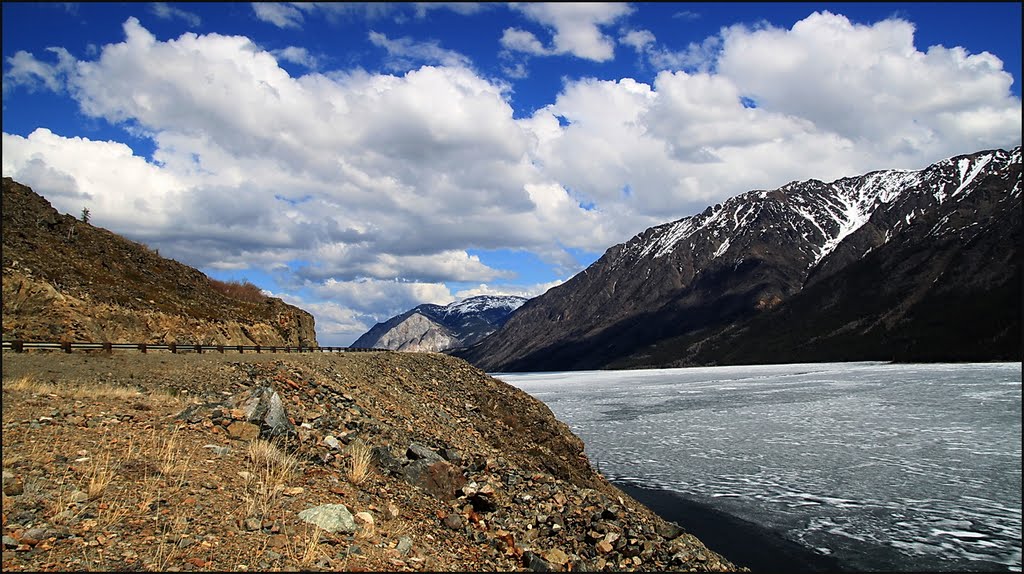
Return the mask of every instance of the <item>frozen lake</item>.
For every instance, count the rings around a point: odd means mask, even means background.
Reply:
[[[585,442],[589,458],[610,480],[669,490],[772,529],[795,542],[838,559],[846,570],[978,571],[985,570],[1021,571],[1021,363],[947,364],[819,363],[805,364],[648,370],[541,373],[497,373],[492,375],[539,398]]]

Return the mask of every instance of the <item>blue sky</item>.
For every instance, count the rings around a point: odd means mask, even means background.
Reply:
[[[832,179],[884,168],[916,169],[952,155],[1021,144],[1021,4],[1015,3],[529,3],[523,4],[417,3],[3,3],[3,173],[37,190],[62,212],[76,214],[88,206],[94,222],[221,279],[245,279],[315,314],[320,344],[346,345],[376,323],[423,302],[446,303],[477,294],[536,295],[581,271],[609,248],[650,227],[696,213],[729,196],[809,178]]]

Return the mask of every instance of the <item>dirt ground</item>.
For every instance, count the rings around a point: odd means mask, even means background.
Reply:
[[[582,443],[537,400],[455,358],[429,353],[261,354],[172,354],[165,352],[3,352],[3,571],[136,570],[270,571],[293,570],[406,571],[627,570],[735,570],[735,566],[607,482],[590,468]],[[235,399],[265,386],[276,392],[294,431],[274,437],[244,417]],[[298,513],[325,504],[343,504],[353,516],[354,527],[332,532],[304,520]]]

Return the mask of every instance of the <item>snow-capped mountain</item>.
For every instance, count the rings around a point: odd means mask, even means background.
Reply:
[[[528,299],[516,296],[494,296],[484,295],[470,298],[444,306],[433,304],[424,304],[376,325],[351,345],[358,348],[380,348],[404,351],[424,351],[437,352],[474,344],[494,331],[506,322],[511,313],[523,305]]]
[[[775,190],[755,190],[733,197],[698,214],[645,230],[625,243],[614,246],[589,268],[525,305],[503,328],[461,355],[488,370],[546,370],[739,362],[789,362],[803,357],[818,360],[916,357],[943,360],[1001,354],[1020,356],[1020,275],[1021,149],[988,151],[946,159],[919,171],[885,170],[826,183],[816,180],[793,182]],[[969,307],[984,314],[970,316],[957,310]],[[924,311],[944,309],[943,317],[924,315]],[[921,347],[926,340],[938,346],[930,352]],[[769,324],[785,316],[788,324]],[[970,331],[972,341],[960,341]],[[759,349],[775,349],[770,356]]]

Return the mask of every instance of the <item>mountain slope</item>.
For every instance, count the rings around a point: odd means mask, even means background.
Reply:
[[[162,256],[145,246],[56,211],[43,197],[10,178],[2,178],[3,284],[3,338],[42,341],[184,343],[239,345],[262,345],[317,346],[313,317],[306,311],[254,292],[246,301],[217,290],[221,285],[197,270]]]
[[[978,356],[1003,357],[1014,336],[1019,341],[1019,289],[1020,147],[1012,151],[992,150],[948,159],[918,171],[880,171],[827,183],[814,180],[790,183],[774,191],[756,190],[737,196],[694,216],[648,229],[626,243],[612,247],[588,269],[523,306],[505,327],[461,355],[487,370],[545,370],[752,362],[787,362],[809,354],[819,360],[850,357],[890,359],[898,355],[944,357],[960,343],[968,347],[966,322],[975,338],[1002,342]],[[946,312],[947,320],[926,310],[953,304],[970,306],[982,316]],[[942,341],[942,352],[922,353],[909,348],[929,340]],[[913,342],[922,332],[931,334],[920,343]],[[897,339],[907,348],[893,351]]]
[[[525,302],[525,298],[514,296],[476,296],[446,306],[424,304],[376,325],[354,342],[351,346],[361,348],[378,348],[405,351],[425,351],[436,352],[474,344],[505,324],[511,314]]]

